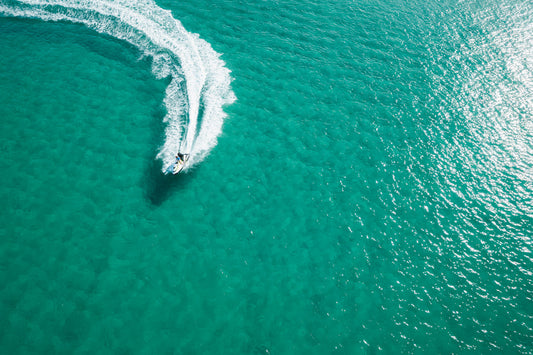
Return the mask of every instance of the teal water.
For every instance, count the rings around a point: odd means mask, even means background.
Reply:
[[[533,353],[533,8],[526,1],[350,2],[278,1],[236,2],[134,1],[114,17],[104,13],[106,1],[35,1],[31,4],[0,0],[0,117],[2,121],[0,171],[0,293],[0,353],[282,354],[447,353]],[[161,173],[177,145],[188,141],[195,163],[185,175],[169,176]],[[77,22],[95,18],[107,25],[96,30],[71,21],[42,21],[36,10],[71,16]],[[188,39],[158,6],[171,12],[190,34],[197,33],[204,42]],[[166,32],[152,32],[150,18],[178,36],[153,44]],[[125,25],[133,12],[143,25]],[[221,59],[215,58],[203,43],[209,43]],[[75,4],[91,9],[65,10]],[[186,44],[174,51],[171,42]]]

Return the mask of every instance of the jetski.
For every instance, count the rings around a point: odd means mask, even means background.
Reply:
[[[178,153],[176,156],[176,160],[172,165],[171,164],[167,170],[168,172],[172,172],[174,175],[179,173],[183,170],[189,159],[190,154],[186,154]]]

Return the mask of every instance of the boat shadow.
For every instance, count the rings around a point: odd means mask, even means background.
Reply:
[[[188,184],[193,178],[195,174],[194,170],[186,173],[181,173],[176,175],[170,174],[164,174],[161,170],[161,162],[158,160],[152,160],[152,164],[148,164],[145,175],[146,187],[146,197],[153,206],[159,206],[162,204],[175,193],[185,189]]]
[[[162,123],[167,113],[166,109],[163,104],[155,107],[152,115],[153,123],[152,137],[153,145],[151,151],[147,156],[147,163],[142,178],[142,186],[145,186],[145,197],[151,205],[157,207],[161,205],[174,194],[184,189],[193,178],[195,174],[194,168],[185,173],[180,173],[176,175],[170,174],[165,174],[161,171],[162,163],[160,159],[154,158],[161,146],[161,140],[165,139],[164,130],[166,125]],[[172,77],[167,77],[161,80],[165,88],[169,86]],[[164,102],[164,91],[161,92],[162,97],[156,101]]]

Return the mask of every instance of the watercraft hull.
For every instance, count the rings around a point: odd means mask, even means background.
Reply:
[[[189,155],[184,155],[183,160],[178,160],[172,165],[171,165],[167,171],[170,172],[175,175],[181,172],[185,167],[186,166],[189,159]]]

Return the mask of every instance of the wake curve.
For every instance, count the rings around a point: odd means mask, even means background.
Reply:
[[[157,78],[170,77],[171,81],[166,90],[164,102],[167,112],[164,121],[167,125],[165,131],[165,141],[157,156],[162,162],[162,172],[166,171],[167,167],[174,162],[174,158],[179,148],[182,152],[190,153],[188,169],[201,161],[216,144],[226,115],[223,111],[224,106],[236,100],[230,87],[231,79],[229,70],[210,45],[196,34],[189,33],[178,20],[172,17],[171,12],[158,7],[152,0],[28,0],[10,1],[0,0],[0,14],[6,16],[38,18],[47,21],[67,21],[83,24],[96,31],[128,42],[140,49],[144,55],[152,56],[152,72]],[[200,117],[200,105],[202,105],[202,117]]]

